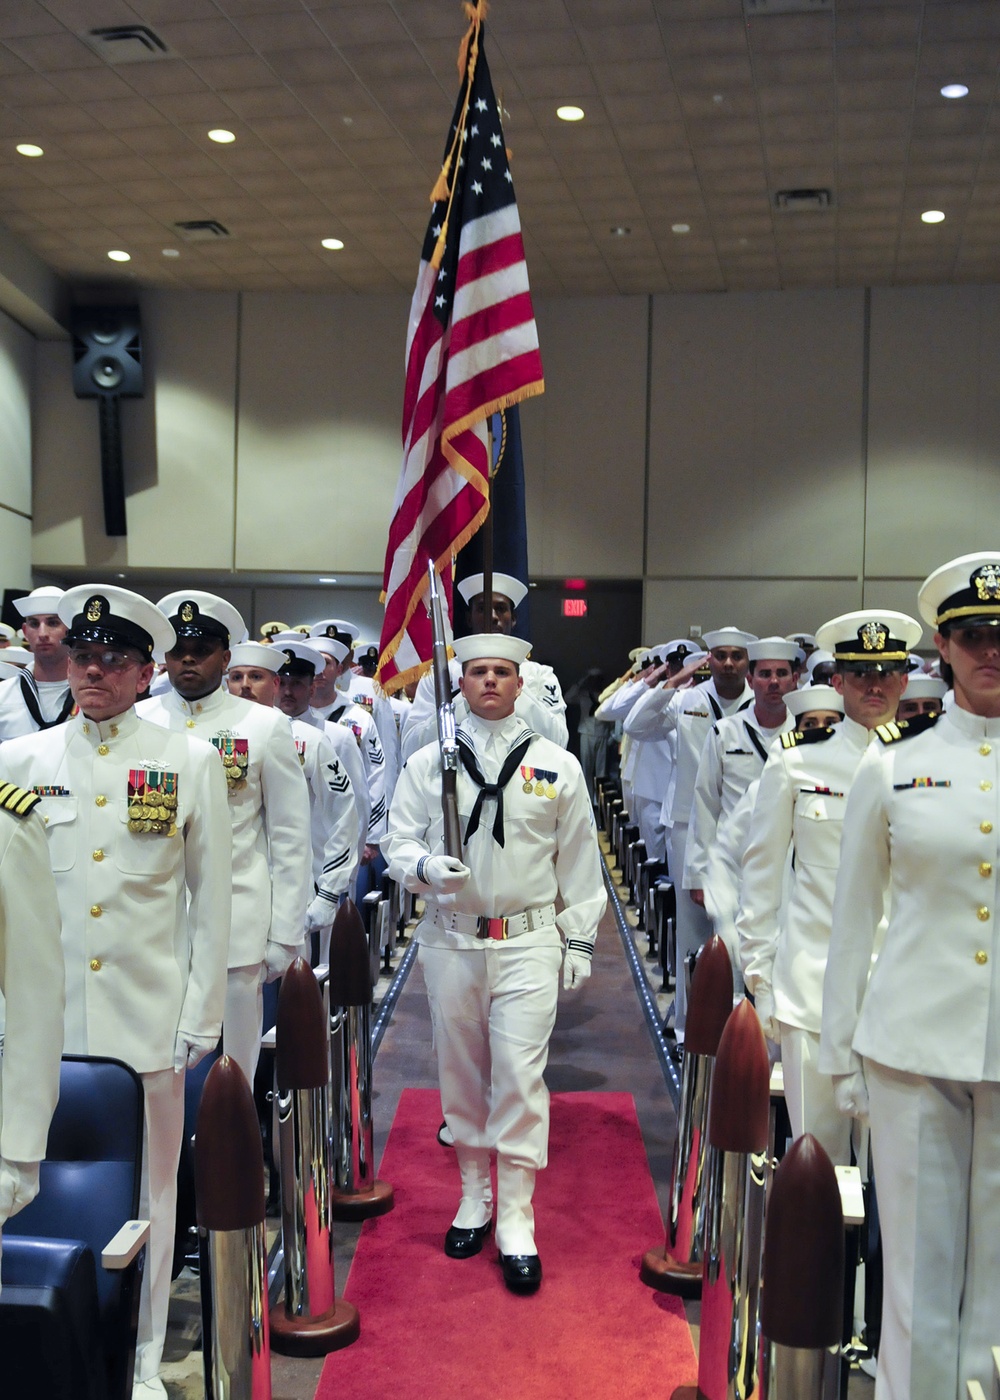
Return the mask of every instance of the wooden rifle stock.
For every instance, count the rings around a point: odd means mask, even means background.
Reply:
[[[432,655],[438,735],[441,760],[443,832],[445,852],[450,857],[462,860],[462,846],[457,799],[457,781],[459,760],[446,640],[440,594],[433,560],[428,560],[429,600],[433,641]]]

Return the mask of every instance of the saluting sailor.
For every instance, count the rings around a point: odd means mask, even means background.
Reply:
[[[40,731],[64,722],[70,715],[74,704],[67,678],[67,652],[64,642],[66,627],[57,614],[63,590],[53,586],[43,586],[16,600],[13,604],[23,619],[22,627],[31,657],[30,668],[0,684],[0,740]]]
[[[786,1100],[794,1137],[811,1131],[837,1166],[850,1164],[850,1126],[838,1112],[830,1077],[817,1069],[823,986],[844,815],[852,781],[877,726],[892,719],[907,682],[907,653],[918,643],[922,629],[913,618],[898,612],[862,610],[826,622],[816,633],[819,648],[832,650],[837,662],[832,687],[843,696],[845,717],[837,727],[785,734],[770,756],[762,774],[744,863],[738,928],[745,981],[754,998],[766,1037],[781,1045]],[[786,906],[784,902],[786,869],[790,852],[794,860],[793,882]]]
[[[496,633],[456,639],[453,647],[463,669],[461,689],[469,710],[457,732],[462,762],[458,780],[458,807],[463,840],[462,861],[443,855],[440,758],[436,744],[423,747],[405,765],[398,781],[385,845],[392,877],[425,899],[425,913],[415,932],[431,1009],[443,1107],[455,1144],[461,1176],[461,1202],[444,1244],[450,1257],[466,1258],[480,1252],[492,1223],[491,1151],[497,1152],[497,1240],[505,1283],[513,1291],[530,1292],[539,1286],[542,1271],[534,1236],[532,1201],[536,1173],[547,1163],[549,1098],[543,1077],[556,1010],[560,964],[566,989],[589,977],[598,923],[606,906],[591,800],[578,761],[551,741],[532,733],[514,709],[529,643]]]
[[[272,709],[276,703],[289,720],[295,746],[308,788],[310,800],[314,896],[306,912],[306,933],[319,933],[319,962],[328,963],[330,931],[340,901],[351,892],[360,852],[361,821],[348,771],[339,759],[333,738],[325,731],[291,716],[306,708],[316,667],[323,664],[320,654],[300,641],[272,645],[250,642],[232,646],[226,682],[229,693]],[[349,752],[356,749],[352,738],[338,728],[335,735]]]
[[[703,642],[708,651],[709,680],[688,687],[703,657],[693,658],[661,685],[654,683],[633,707],[625,721],[625,733],[634,739],[654,739],[676,733],[676,755],[670,806],[663,811],[670,824],[668,845],[670,873],[678,885],[683,875],[696,776],[704,744],[713,722],[749,708],[754,696],[746,681],[749,660],[747,647],[758,638],[752,634],[731,626],[704,633]],[[677,976],[674,1033],[678,1047],[683,1043],[686,1020],[686,998],[685,965],[711,934],[711,925],[698,890],[689,898],[678,893],[676,938]]]
[[[37,793],[59,900],[66,974],[65,1048],[68,1053],[118,1057],[141,1074],[144,1092],[145,1134],[140,1213],[151,1220],[150,1252],[141,1296],[135,1395],[166,1396],[158,1375],[166,1329],[175,1224],[176,1178],[184,1116],[184,1071],[216,1046],[221,1030],[231,898],[231,844],[225,781],[214,750],[187,732],[171,733],[138,717],[133,705],[153,674],[152,652],[173,647],[173,627],[150,602],[122,588],[89,584],[68,590],[60,600],[59,615],[68,628],[69,681],[79,711],[63,725],[4,743],[0,755],[2,776]]]
[[[568,729],[565,716],[566,706],[556,674],[550,666],[526,659],[520,669],[522,686],[516,702],[517,713],[534,732],[565,748],[568,742]],[[528,585],[508,574],[494,571],[491,616],[486,618],[483,572],[471,575],[454,585],[466,604],[472,629],[475,634],[494,633],[511,636],[517,620],[517,608],[527,595]],[[418,684],[409,716],[404,721],[402,752],[404,760],[437,736],[437,723],[433,677],[429,672]],[[459,694],[460,668],[455,660],[450,667],[453,694]],[[463,702],[456,698],[456,722],[461,722],[465,712]]]
[[[884,1254],[884,1297],[876,1392],[880,1400],[964,1400],[970,1381],[993,1394],[1000,1308],[1000,671],[1000,551],[964,555],[933,572],[919,591],[919,611],[932,628],[948,679],[954,681],[954,702],[940,717],[926,716],[882,727],[857,773],[847,809],[824,994],[820,1068],[837,1077],[837,1100],[848,1114],[869,1112]],[[868,976],[882,906],[888,896],[891,912],[877,962]]]
[[[172,689],[141,703],[140,716],[168,729],[205,738],[216,748],[226,780],[232,833],[233,890],[223,1048],[238,1064],[252,1086],[259,1053],[263,981],[279,978],[301,948],[306,910],[312,894],[310,812],[306,784],[287,722],[279,714],[229,694],[222,684],[232,640],[242,641],[247,631],[238,609],[214,594],[192,590],[169,593],[157,605],[176,633],[176,641],[164,654]]]

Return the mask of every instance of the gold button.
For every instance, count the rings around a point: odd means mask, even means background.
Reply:
[[[979,749],[980,754],[984,756],[989,755],[992,751],[991,745],[987,743],[983,743]]]
[[[49,821],[49,817],[47,816],[43,816],[43,823],[48,825]]]
[[[985,965],[988,961],[988,953],[984,950],[978,950],[975,956],[976,964]]]
[[[988,780],[982,780],[980,784],[981,791],[990,791],[993,786],[992,782]]]
[[[91,905],[90,912],[91,916],[96,918],[101,916],[103,912],[102,907],[98,904]]]
[[[980,906],[977,911],[977,916],[980,921],[985,922],[989,920],[990,916],[990,911],[988,907],[984,906]]]
[[[99,958],[93,958],[90,962],[90,969],[96,972],[101,970],[102,964]]]
[[[100,794],[95,797],[95,805],[99,807],[104,807],[107,803],[107,796]]]
[[[979,874],[983,877],[988,877],[992,875],[993,871],[992,863],[984,861],[979,864]]]
[[[186,722],[186,726],[190,728],[196,727],[196,722],[192,719],[189,718]]]
[[[104,857],[104,850],[99,848],[92,852],[92,859],[97,862],[103,861]]]
[[[110,752],[109,746],[103,743],[98,746],[98,750],[97,750],[100,755],[105,756]]]
[[[980,825],[980,829],[983,834],[990,834],[993,830],[993,824],[987,820],[983,820]]]

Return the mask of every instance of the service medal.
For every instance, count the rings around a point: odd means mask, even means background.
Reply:
[[[522,784],[522,789],[524,793],[529,794],[533,792],[533,786],[532,782],[527,780]]]
[[[557,795],[557,790],[551,783],[546,786],[545,793],[546,797],[550,799],[555,799]]]
[[[542,796],[545,794],[545,784],[540,780],[535,784],[534,791],[535,795]]]

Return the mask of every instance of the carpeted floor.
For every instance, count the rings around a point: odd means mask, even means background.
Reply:
[[[547,1400],[563,1394],[582,1400],[641,1400],[695,1380],[697,1361],[681,1304],[644,1288],[637,1276],[642,1252],[663,1233],[660,1212],[631,1094],[581,1092],[553,1096],[549,1169],[540,1174],[535,1196],[536,1234],[546,1276],[537,1296],[515,1297],[504,1288],[492,1240],[473,1260],[457,1261],[444,1256],[440,1243],[453,1214],[456,1190],[453,1157],[434,1141],[441,1107],[435,1090],[404,1090],[379,1172],[396,1183],[395,1211],[364,1226],[344,1292],[361,1314],[362,1334],[359,1343],[327,1359],[316,1400],[337,1400],[347,1389],[370,1397],[402,1392],[411,1400],[438,1400],[442,1395],[484,1400],[510,1395],[522,1400]]]

